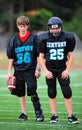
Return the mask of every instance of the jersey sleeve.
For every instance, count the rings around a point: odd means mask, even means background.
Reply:
[[[37,48],[37,37],[38,36],[34,35],[34,54],[35,60],[37,56],[38,58],[39,54]]]
[[[67,36],[67,52],[71,52],[74,51],[76,43],[76,41],[74,35],[72,33],[68,33]]]
[[[7,53],[7,57],[10,59],[14,59],[15,58],[14,47],[14,38],[15,37],[11,38],[7,46],[6,53]]]
[[[37,44],[38,48],[38,52],[41,53],[46,53],[46,46],[48,34],[47,33],[43,33],[39,35],[38,34],[37,41],[38,46]]]
[[[42,40],[38,45],[38,52],[41,53],[45,53],[46,51],[46,45],[45,47],[46,43],[45,40]]]

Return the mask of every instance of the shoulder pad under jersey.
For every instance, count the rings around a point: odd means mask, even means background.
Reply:
[[[65,32],[66,38],[72,39],[73,37],[74,39],[74,34],[70,32]]]
[[[37,38],[38,36],[38,41],[36,42],[42,42],[40,41],[48,39],[48,31],[44,32],[43,32],[39,34],[38,34]]]

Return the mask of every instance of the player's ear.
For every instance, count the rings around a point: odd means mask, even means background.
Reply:
[[[17,27],[19,30],[19,25],[17,23]]]
[[[28,30],[30,26],[30,25],[29,23],[27,26]]]

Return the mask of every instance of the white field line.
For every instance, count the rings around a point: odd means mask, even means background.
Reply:
[[[70,77],[76,77],[82,75],[81,70],[79,73],[79,70],[77,74],[77,72],[70,72]],[[7,76],[7,74],[2,74],[1,73],[0,78],[6,78]],[[42,72],[41,77],[44,77],[45,79],[45,74],[43,73]]]
[[[12,99],[13,95],[9,94],[0,94],[0,97],[10,97],[10,95]],[[48,98],[47,92],[46,95],[40,95],[38,96],[44,98],[47,97]],[[73,100],[75,98],[80,99],[78,98],[82,98],[82,96],[73,96]],[[40,90],[39,93],[41,92],[41,93],[46,91],[47,90],[43,91],[45,90]],[[77,93],[82,94],[81,90],[80,92],[79,90]],[[59,95],[58,95],[59,98],[62,98],[62,94],[61,96]],[[74,92],[75,94],[75,91]],[[26,97],[27,97],[27,96],[26,95]]]
[[[17,103],[19,101],[12,101],[8,100],[10,101],[0,101],[0,103]],[[71,103],[74,105],[82,105],[82,102],[78,102],[76,103]],[[42,104],[49,104],[49,102],[48,102],[42,101],[44,102],[40,101]],[[57,104],[62,105],[60,104],[64,104],[64,102],[57,102]],[[27,104],[32,102],[30,101],[26,101]]]
[[[74,83],[76,84],[71,84],[71,89],[73,85],[74,88],[75,87],[82,87],[82,83]],[[44,85],[38,85],[38,89],[42,89],[46,90],[47,89],[47,85],[46,84]],[[3,86],[5,87],[0,87],[0,91],[3,90],[8,90],[7,86]],[[59,84],[58,86],[57,84],[57,88],[60,88]],[[79,91],[79,90],[78,89],[78,91]]]
[[[79,97],[82,101],[82,96],[73,96],[72,100],[73,99],[76,99],[74,98],[79,99]],[[1,94],[0,97],[10,97],[12,95],[7,95]],[[17,102],[18,101],[14,101],[6,100],[8,101],[3,100],[3,101],[0,100],[0,102]],[[43,96],[41,95],[38,97],[43,98],[47,98],[45,97],[49,98],[48,97],[47,95]],[[59,98],[63,98],[63,97],[58,95]],[[12,100],[12,99],[11,98],[11,100]],[[27,100],[28,100],[28,99],[27,98]]]
[[[40,93],[43,93],[43,95],[41,95],[41,97],[48,97],[48,95],[47,95],[47,90],[41,90],[41,89],[38,89],[38,91],[37,91],[40,96]],[[8,89],[2,89],[0,88],[0,92],[1,92],[0,94],[0,98],[2,96],[6,97],[6,96],[14,96],[10,94],[1,94],[1,93],[4,93],[3,90],[7,90],[7,91],[10,91]],[[80,98],[80,96],[74,96],[74,95],[77,95],[77,94],[82,95],[82,91],[81,90],[74,90],[74,92],[75,94],[73,94],[73,97],[75,97],[75,98]],[[58,95],[58,97],[62,97],[62,96]],[[46,93],[46,96],[45,93]],[[60,90],[60,91],[62,91]],[[82,98],[82,96],[81,97]],[[2,91],[2,92],[1,92]],[[44,96],[43,95],[44,95]]]
[[[6,109],[2,109],[4,110],[0,110],[0,112],[7,112],[11,113],[16,112],[20,112],[22,110],[19,110],[15,109],[17,110],[12,109],[14,110]],[[56,113],[61,114],[67,114],[67,112],[62,112],[64,111],[61,112],[59,111]],[[52,112],[49,110],[45,111],[47,110],[44,110],[44,113],[48,113],[48,114]],[[82,113],[80,112],[74,111],[74,113],[78,113],[78,116],[80,114],[81,116]],[[28,113],[34,113],[34,111],[29,111],[28,109]],[[1,118],[1,117],[0,116],[0,118]],[[3,118],[3,117],[2,116],[2,118]]]
[[[46,129],[47,126],[48,128],[51,127],[49,128],[61,127],[60,130],[62,127],[66,127],[71,128],[71,125],[70,124],[64,125],[66,124],[60,124],[60,123],[53,125],[55,124],[44,123],[46,124],[41,123],[37,123],[35,124],[31,122],[32,123],[26,122],[2,122],[1,120],[0,124],[3,125],[7,125],[5,124],[10,125],[28,125],[28,127],[33,125],[34,127],[34,125],[37,126],[41,127],[42,129],[42,126]],[[79,126],[78,124],[76,128],[79,129],[77,128],[82,128],[82,127],[81,123]],[[65,119],[64,118],[64,120],[65,120]],[[72,125],[72,127],[73,127],[73,126]]]
[[[70,72],[70,76],[73,77],[77,77],[79,74],[79,76],[82,75],[81,71],[79,72],[78,70],[79,73],[71,71]],[[2,74],[4,73],[2,73],[0,76],[0,78],[6,78],[7,77],[7,73]],[[45,75],[43,71],[41,75],[43,77],[45,77]]]
[[[72,85],[75,87],[80,87],[81,86],[82,88],[82,83],[77,83]]]
[[[11,97],[9,96],[13,97],[13,95],[9,94],[0,94],[0,97]],[[44,97],[42,98],[48,97],[47,93],[46,95],[39,95],[39,97]],[[82,98],[82,96],[73,96],[73,98]],[[62,96],[58,95],[59,99],[61,97],[62,99]],[[81,90],[80,92],[82,93]],[[42,92],[42,91],[41,90],[41,92]],[[44,91],[43,90],[43,92],[44,92]],[[79,93],[79,92],[78,91],[78,93]],[[26,95],[26,97],[27,97],[27,96]]]
[[[6,78],[7,76],[7,74],[0,74],[0,78]]]

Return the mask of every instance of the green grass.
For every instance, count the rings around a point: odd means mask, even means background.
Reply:
[[[0,130],[70,130],[82,130],[82,70],[72,70],[70,71],[71,81],[71,86],[73,91],[73,95],[72,99],[73,101],[73,111],[76,115],[78,118],[80,122],[79,124],[71,125],[67,123],[67,113],[64,104],[63,98],[59,84],[57,86],[57,110],[59,118],[59,120],[60,120],[58,124],[50,124],[49,122],[51,115],[51,113],[48,100],[47,92],[47,88],[45,82],[44,74],[42,72],[42,76],[38,79],[38,90],[37,90],[39,95],[42,107],[44,112],[45,120],[44,122],[36,122],[35,117],[34,110],[32,104],[30,100],[30,97],[26,97],[27,99],[27,108],[28,120],[26,121],[17,121],[17,117],[19,116],[21,112],[20,109],[19,100],[16,96],[12,96],[6,86],[5,77],[7,73],[7,70],[0,70]]]

